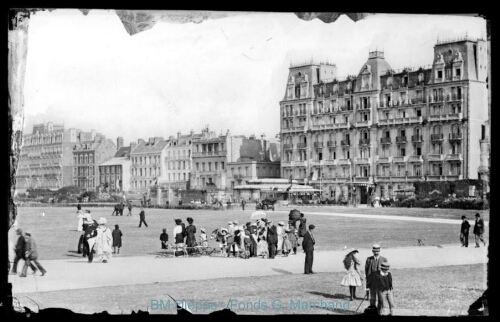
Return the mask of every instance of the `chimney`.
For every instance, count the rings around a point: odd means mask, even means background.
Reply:
[[[143,143],[144,143],[146,142],[142,139],[138,139],[138,143],[137,144],[139,145]]]
[[[117,150],[121,149],[123,146],[123,141],[124,141],[123,137],[118,137],[117,140]]]
[[[93,140],[95,138],[96,134],[96,130],[94,129],[92,129],[91,132],[91,140]]]
[[[131,154],[136,147],[137,147],[137,143],[135,142],[131,142],[130,145],[131,152],[130,150]]]
[[[190,132],[190,136],[193,136],[194,134],[194,130],[191,130]]]
[[[154,143],[155,145],[162,140],[163,140],[163,137],[155,137],[154,139]]]
[[[179,139],[181,135],[181,134],[180,130],[178,133],[177,131],[177,138]]]

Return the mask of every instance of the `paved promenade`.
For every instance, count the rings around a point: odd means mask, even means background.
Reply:
[[[31,274],[24,278],[14,275],[9,275],[9,281],[13,286],[13,294],[26,293],[125,285],[146,284],[168,282],[178,282],[190,280],[200,280],[233,277],[268,276],[286,274],[303,274],[304,253],[300,253],[286,257],[277,257],[273,260],[269,259],[253,258],[247,260],[236,258],[206,257],[166,258],[157,258],[153,255],[147,256],[113,257],[107,264],[101,263],[88,263],[85,258],[57,260],[42,260],[41,262],[48,272],[44,277]],[[445,245],[441,248],[426,246],[383,249],[381,255],[388,259],[393,270],[407,268],[473,264],[487,263],[487,249],[483,247],[479,248],[463,248],[457,245]],[[342,265],[343,251],[316,251],[314,262],[314,270],[319,273],[330,272],[341,272],[345,270]],[[371,255],[371,249],[359,249],[359,256],[363,263],[367,257]],[[189,274],[186,274],[186,267],[190,267]],[[244,260],[246,265],[241,265]]]

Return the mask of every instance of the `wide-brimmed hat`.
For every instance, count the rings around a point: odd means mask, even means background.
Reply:
[[[477,212],[475,216],[477,217],[480,217],[480,214],[478,213]]]
[[[27,231],[26,231],[23,233],[27,236],[31,236],[31,232]]]
[[[356,252],[360,252],[356,249],[354,248],[350,248],[345,251],[345,256],[349,255],[351,253]]]
[[[311,224],[310,226],[309,224],[309,230],[314,229],[315,229],[315,225]]]
[[[257,223],[251,223],[251,226],[257,226]]]
[[[226,232],[227,234],[228,230],[225,228],[221,228],[221,232]]]
[[[373,244],[372,249],[372,251],[380,251],[380,245],[378,244]]]
[[[286,232],[290,232],[290,229],[289,228],[285,228],[284,231]]]
[[[236,220],[234,220],[233,223],[234,225],[238,225],[238,221]]]
[[[201,232],[205,232],[205,229],[203,228],[200,229]]]
[[[228,225],[232,225],[233,223],[234,222],[230,221],[229,220]]]
[[[466,219],[466,216],[462,216],[461,219]]]
[[[280,221],[279,220],[278,225],[283,226],[286,224],[282,221]]]
[[[388,270],[390,267],[389,263],[387,262],[382,262],[380,266],[382,270]]]
[[[107,222],[106,218],[102,217],[100,217],[98,223],[101,225],[107,224]]]
[[[85,211],[86,213],[90,213],[90,210],[86,209]]]

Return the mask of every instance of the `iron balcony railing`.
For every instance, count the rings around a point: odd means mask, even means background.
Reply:
[[[442,133],[440,134],[431,134],[431,140],[434,141],[443,140],[443,135]]]
[[[412,135],[412,142],[422,142],[423,140],[423,139],[422,135]]]
[[[396,139],[396,143],[406,143],[407,141],[406,136],[397,136]]]
[[[382,144],[386,144],[391,143],[391,137],[382,137],[380,140],[380,141]]]

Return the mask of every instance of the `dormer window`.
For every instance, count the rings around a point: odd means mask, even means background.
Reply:
[[[408,77],[406,74],[404,77],[403,75],[402,81],[402,85],[403,87],[407,87],[408,85]]]
[[[437,73],[437,77],[438,79],[442,79],[443,77],[443,71],[442,70],[438,70]]]

